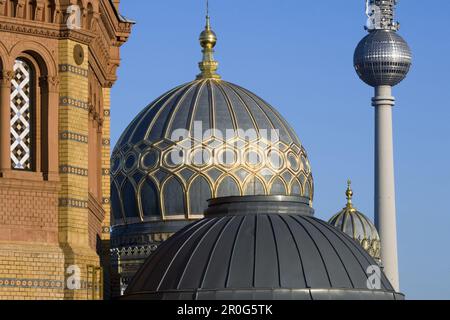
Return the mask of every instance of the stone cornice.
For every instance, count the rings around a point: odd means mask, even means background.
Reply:
[[[58,40],[63,39],[69,39],[87,45],[89,49],[90,64],[93,66],[93,70],[103,87],[111,87],[117,79],[116,71],[120,63],[119,48],[128,38],[131,31],[131,27],[133,23],[121,20],[113,4],[109,1],[99,1],[99,12],[95,12],[92,24],[90,25],[90,29],[70,29],[63,23],[51,23],[4,16],[0,16],[0,31],[19,34],[26,34],[35,37],[39,37]],[[62,7],[59,12],[64,12]]]

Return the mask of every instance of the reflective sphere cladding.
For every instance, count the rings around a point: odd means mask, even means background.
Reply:
[[[412,61],[412,54],[408,45],[404,39],[395,32],[387,30],[378,30],[372,32],[360,41],[355,51],[354,58],[354,63],[355,69],[359,77],[367,84],[374,87],[384,85],[395,86],[405,78],[409,71]]]

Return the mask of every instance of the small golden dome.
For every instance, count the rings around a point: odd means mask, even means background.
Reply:
[[[357,210],[352,203],[353,197],[353,191],[351,187],[351,182],[349,179],[347,190],[346,189],[347,202],[346,206],[329,220],[329,224],[337,228],[341,231],[345,233],[356,241],[379,263],[381,263],[381,255],[380,251],[381,245],[380,237],[376,228],[372,221],[362,213]]]

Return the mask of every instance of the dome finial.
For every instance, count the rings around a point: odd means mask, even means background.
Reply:
[[[352,188],[351,187],[352,181],[349,179],[347,182],[348,187],[347,188],[346,192],[347,200],[347,208],[354,210],[352,202],[353,194]]]
[[[203,58],[199,65],[201,72],[197,77],[197,79],[219,79],[221,78],[216,72],[218,68],[218,62],[214,58],[213,54],[217,39],[216,35],[211,28],[209,12],[209,0],[206,0],[206,24],[205,29],[200,35],[199,41],[203,49]]]

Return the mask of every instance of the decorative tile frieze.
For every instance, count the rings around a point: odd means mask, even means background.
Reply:
[[[105,109],[103,112],[104,117],[110,117],[111,113],[110,110]]]
[[[88,201],[76,199],[64,198],[60,198],[59,201],[59,207],[72,208],[79,208],[83,209],[88,208]]]
[[[37,279],[29,279],[7,278],[0,278],[0,288],[12,288],[35,289],[65,289],[65,281],[59,280]],[[80,282],[80,286],[79,290],[86,289],[92,289],[97,291],[100,289],[89,281],[81,280]]]
[[[81,143],[87,144],[88,142],[88,136],[73,132],[67,131],[65,131],[60,133],[60,139],[63,140],[69,140]]]
[[[101,140],[103,141],[102,142],[103,146],[110,146],[111,142],[110,139],[106,138]]]
[[[60,106],[68,106],[77,108],[89,111],[89,106],[88,102],[65,96],[61,97],[60,98]]]
[[[60,64],[59,67],[59,72],[63,73],[66,72],[67,72],[81,76],[86,77],[88,76],[88,70],[73,65],[67,64]]]
[[[102,204],[105,205],[110,204],[110,198],[108,197],[104,197],[102,200]]]
[[[41,289],[62,289],[64,286],[64,281],[53,280],[43,279],[28,279],[6,278],[0,278],[0,287],[13,288],[18,288]]]
[[[70,174],[82,176],[87,177],[88,175],[88,169],[84,168],[81,168],[68,165],[61,165],[60,168],[60,173],[63,174]]]

